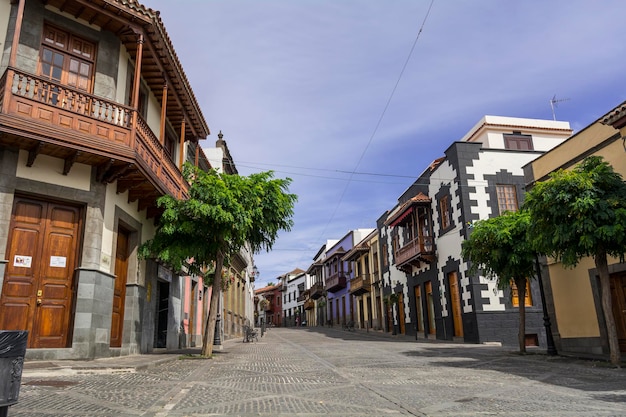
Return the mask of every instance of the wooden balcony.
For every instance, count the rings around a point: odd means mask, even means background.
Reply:
[[[312,300],[306,300],[304,304],[304,309],[306,310],[310,310],[314,309],[315,306],[315,302]]]
[[[363,295],[364,294],[370,292],[372,280],[371,279],[371,274],[362,274],[350,280],[350,294],[357,296]]]
[[[297,302],[303,302],[308,298],[308,294],[304,293],[302,294],[300,294],[297,298]]]
[[[179,169],[142,118],[135,114],[134,109],[13,68],[8,68],[0,80],[0,130],[3,134],[0,144],[19,148],[29,152],[28,166],[32,165],[39,153],[63,159],[65,163],[63,173],[67,175],[75,162],[97,166],[97,180],[106,184],[118,180],[118,193],[129,191],[129,202],[139,200],[139,209],[150,207],[159,196],[166,194],[179,198],[186,197],[188,186]]]
[[[340,290],[346,287],[347,280],[345,275],[341,271],[340,273],[336,273],[332,275],[326,279],[326,291],[331,292],[335,292]]]
[[[310,289],[310,298],[314,300],[316,300],[320,298],[324,295],[325,289],[323,284],[321,283],[314,283]]]
[[[421,236],[409,242],[397,250],[395,254],[395,263],[398,268],[405,270],[409,270],[411,266],[419,266],[421,262],[432,262],[434,259],[434,255],[433,240],[432,236]]]

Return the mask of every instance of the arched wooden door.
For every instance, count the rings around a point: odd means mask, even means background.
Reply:
[[[6,269],[0,303],[0,328],[7,330],[29,330],[28,348],[62,348],[69,346],[70,328],[74,295],[74,274],[77,264],[81,225],[81,208],[61,203],[49,202],[23,197],[15,197],[8,240],[7,255],[9,262]]]

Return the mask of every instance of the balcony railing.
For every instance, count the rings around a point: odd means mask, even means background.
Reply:
[[[64,85],[34,75],[11,68],[7,70],[8,88],[14,97],[8,107],[8,113],[15,113],[19,115],[27,115],[33,118],[67,127],[67,123],[73,121],[75,116],[82,116],[126,129],[130,129],[133,109],[128,107]],[[115,136],[112,131],[109,139],[128,144],[128,132],[123,132],[124,137]],[[83,131],[90,126],[95,131],[98,125],[82,126],[76,122],[79,131]],[[45,107],[33,104],[33,102],[45,105]],[[7,107],[3,110],[7,114]],[[31,113],[34,109],[38,113]],[[53,120],[50,116],[56,116]]]
[[[434,253],[433,250],[433,240],[432,236],[419,236],[419,237],[409,242],[397,250],[395,256],[395,262],[398,267],[402,267],[409,264],[414,264],[419,265],[419,261],[431,261]]]
[[[335,292],[340,290],[346,287],[346,276],[341,271],[340,273],[336,273],[332,275],[326,279],[326,290],[330,292]]]
[[[360,274],[360,275],[350,280],[350,293],[357,296],[365,293],[370,292],[371,284],[372,283],[371,274]]]
[[[184,196],[188,187],[179,169],[171,159],[160,142],[141,117],[137,117],[136,136],[132,137],[133,108],[13,68],[8,68],[0,82],[0,104],[2,113],[28,120],[28,128],[36,133],[41,132],[43,138],[50,138],[56,143],[66,143],[75,148],[114,158],[118,157],[124,160],[135,159],[149,177],[166,189],[168,193],[175,197],[180,198]]]
[[[306,293],[304,294],[300,294],[297,298],[297,302],[303,302],[308,298]]]
[[[319,283],[314,283],[310,289],[310,295],[311,299],[315,300],[321,298],[324,294],[325,289],[323,284],[318,282]]]
[[[315,305],[315,302],[312,300],[307,300],[304,304],[304,308],[305,310],[309,310],[314,309]]]

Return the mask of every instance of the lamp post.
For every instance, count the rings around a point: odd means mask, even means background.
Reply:
[[[213,346],[217,346],[218,351],[222,348],[221,341],[221,304],[222,294],[224,293],[220,293],[218,299],[218,307],[216,319],[214,335]]]

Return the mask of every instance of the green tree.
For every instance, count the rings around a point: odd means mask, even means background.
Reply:
[[[205,277],[205,282],[212,286],[212,292],[209,313],[205,319],[202,356],[211,356],[219,296],[222,290],[222,269],[229,264],[231,256],[239,251],[245,245],[249,245],[253,253],[271,249],[280,230],[290,231],[293,225],[292,217],[297,196],[287,192],[292,179],[275,179],[271,171],[244,176],[224,174],[215,171],[205,172],[187,163],[183,169],[183,175],[190,184],[188,199],[179,200],[167,195],[159,198],[158,205],[164,209],[154,237],[141,246],[140,255],[145,258],[155,257],[170,265],[176,270],[186,269],[189,273]]]
[[[529,213],[522,211],[516,212],[506,212],[500,216],[474,222],[470,236],[462,245],[462,255],[470,264],[469,273],[473,274],[481,271],[486,277],[497,280],[497,288],[502,289],[510,288],[513,281],[517,289],[519,312],[519,326],[518,339],[520,352],[525,353],[525,301],[527,280],[534,276],[535,270],[535,252],[531,246],[527,236],[529,224]]]
[[[626,248],[626,184],[619,173],[615,172],[612,167],[599,156],[590,156],[570,171],[559,170],[552,173],[548,180],[535,184],[527,195],[524,205],[531,213],[531,224],[530,233],[533,244],[539,252],[554,258],[566,267],[574,268],[583,257],[593,257],[600,280],[602,309],[607,329],[611,363],[618,365],[620,361],[618,338],[612,310],[607,255],[623,259]]]

